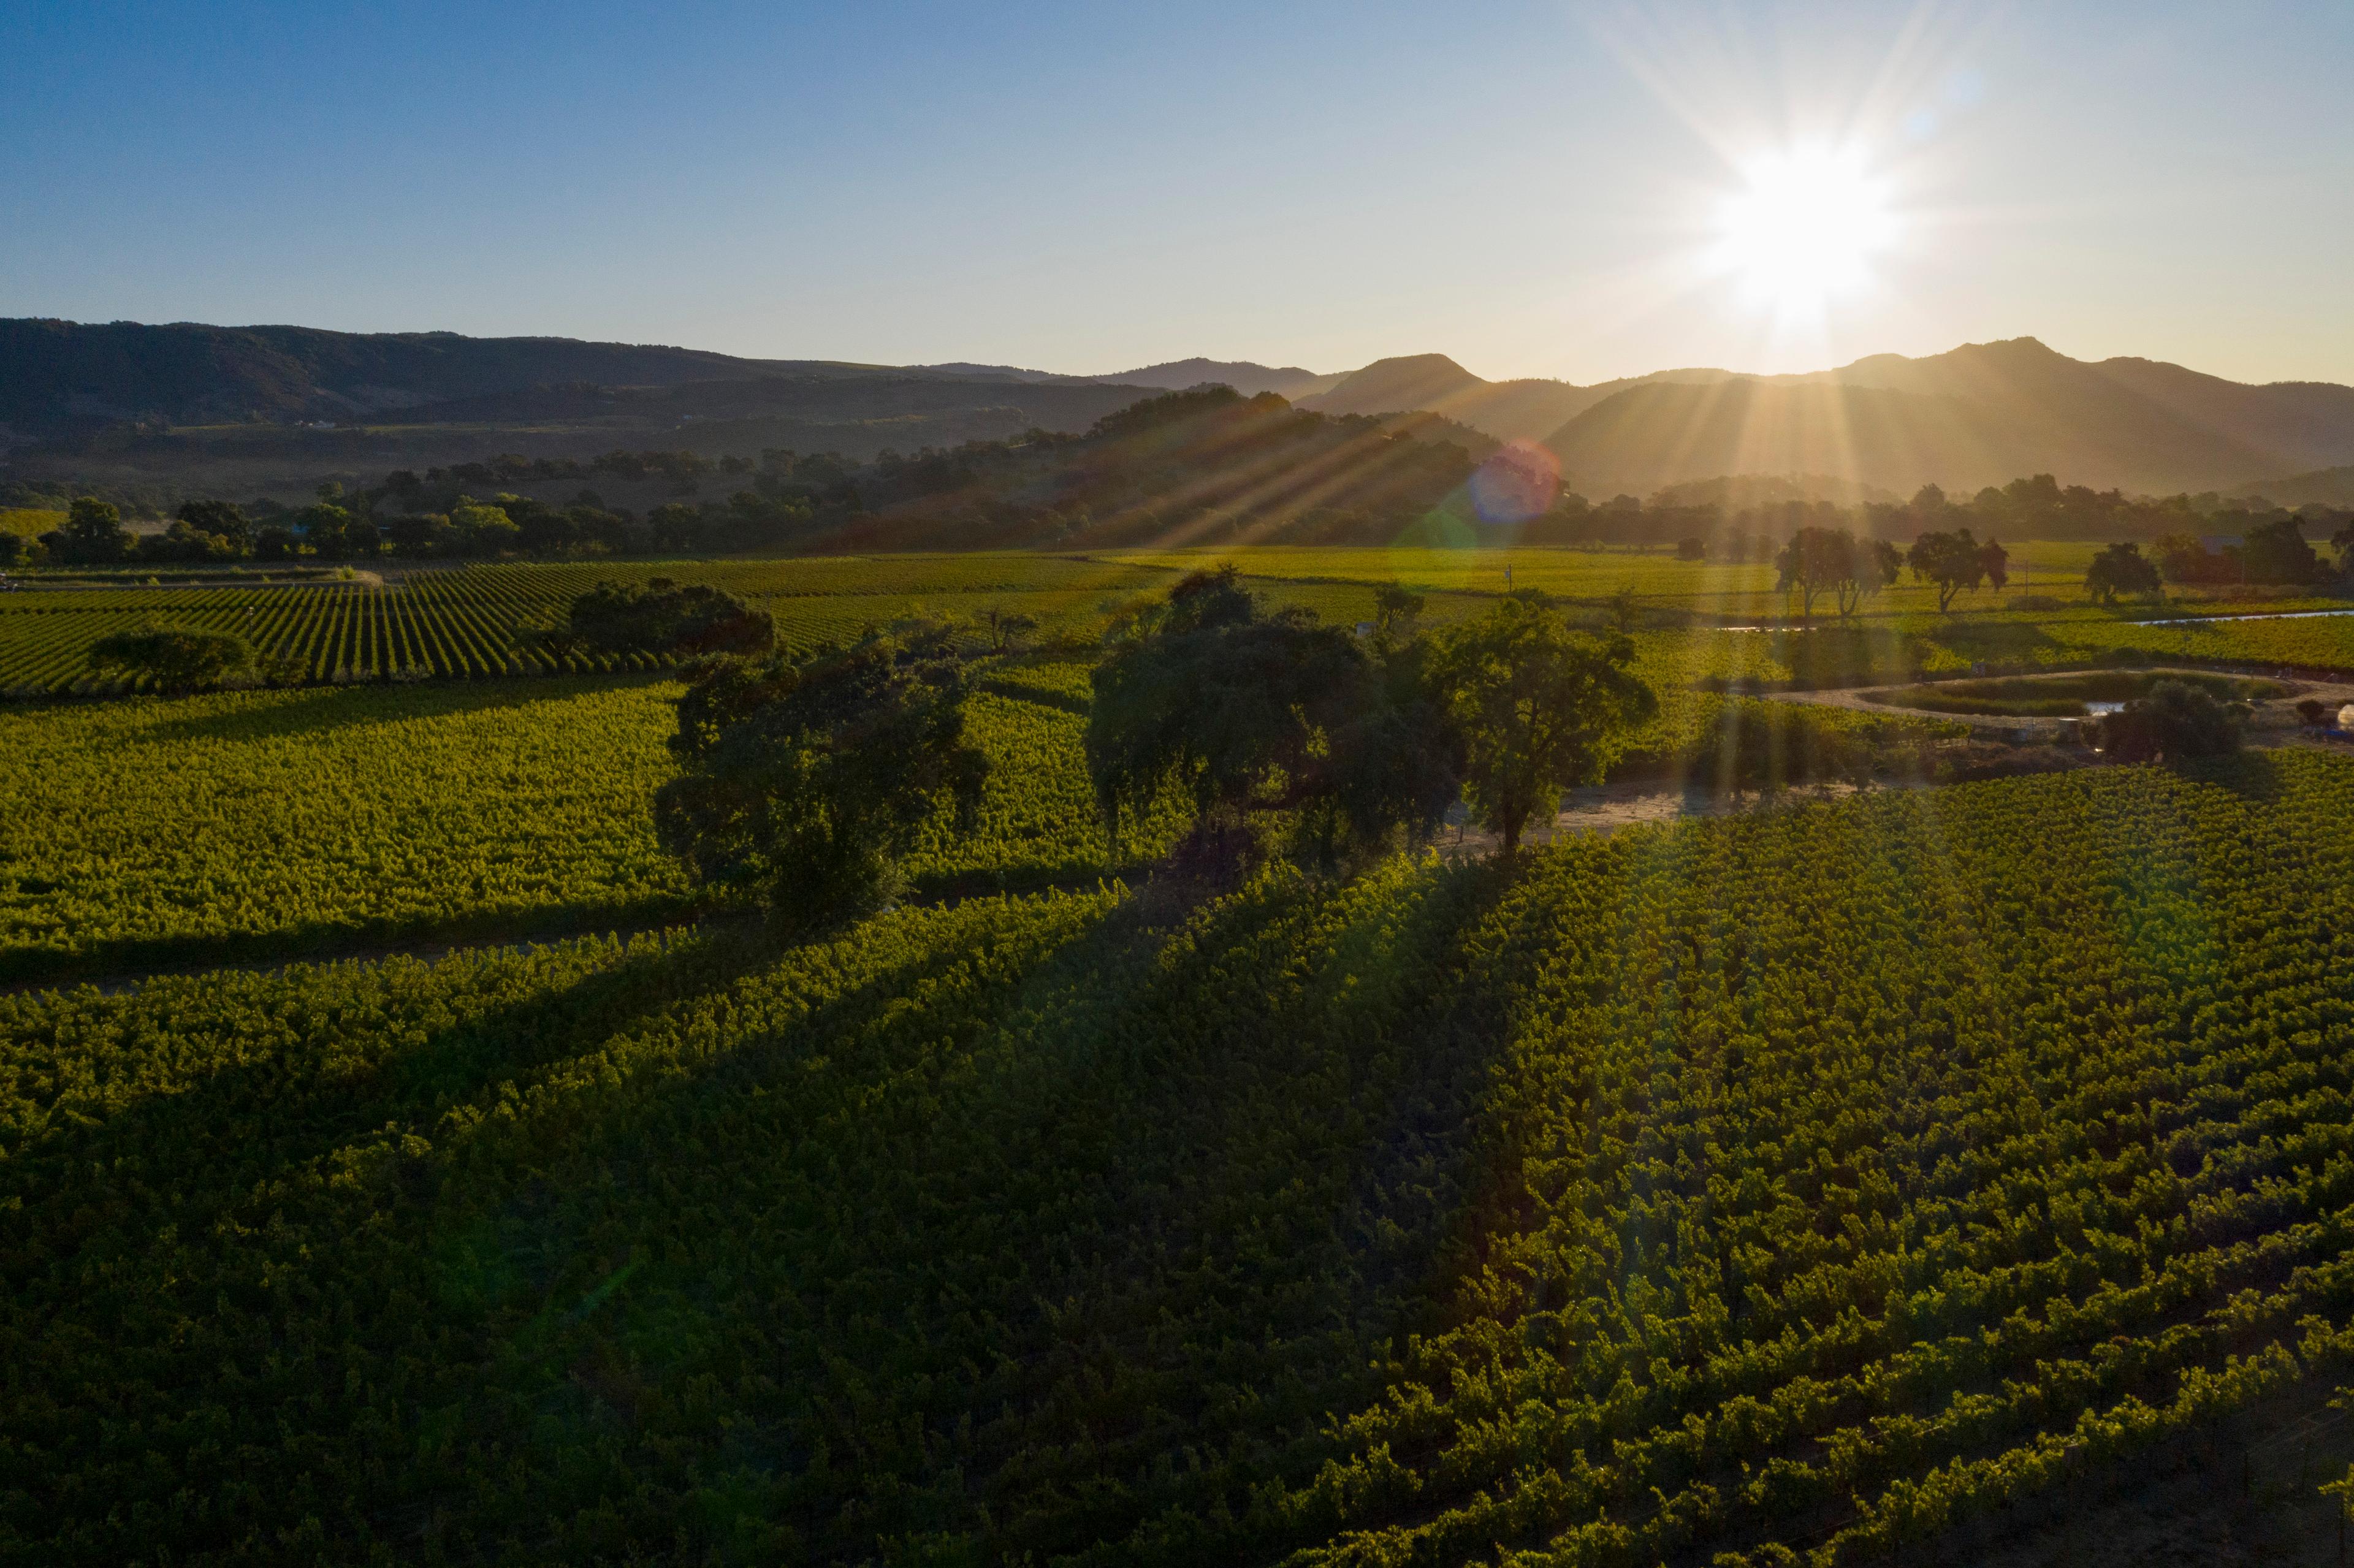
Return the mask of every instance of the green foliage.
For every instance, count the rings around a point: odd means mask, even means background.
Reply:
[[[1553,813],[1562,789],[1596,779],[1616,735],[1657,712],[1657,695],[1631,672],[1634,646],[1623,635],[1605,641],[1572,630],[1561,611],[1526,595],[1508,597],[1482,617],[1448,628],[1435,640],[1428,678],[1447,715],[1463,736],[1465,798],[1479,820],[1499,831],[1507,852],[1516,847],[1531,816]]]
[[[1292,616],[1264,616],[1229,568],[1187,577],[1145,620],[1150,630],[1118,648],[1095,672],[1086,748],[1100,806],[1116,842],[1123,818],[1173,788],[1191,796],[1196,814],[1231,827],[1253,807],[1295,803],[1281,793],[1303,779],[1325,734],[1359,717],[1376,696],[1375,674],[1362,648],[1346,633]]]
[[[1373,599],[1377,629],[1386,634],[1395,635],[1401,632],[1422,614],[1427,604],[1427,597],[1394,583],[1384,583],[1374,586]]]
[[[556,931],[673,916],[690,906],[691,887],[655,842],[647,798],[673,770],[662,741],[670,715],[666,688],[638,683],[247,692],[131,705],[76,705],[0,711],[0,980],[183,963],[280,958],[339,945]]]
[[[2163,680],[2151,686],[2147,695],[2127,702],[2123,709],[2099,720],[2097,745],[2117,760],[2131,762],[2214,757],[2239,749],[2243,710],[2219,699],[2209,691],[2180,681]]]
[[[1858,734],[1839,725],[1826,711],[1791,703],[1744,701],[1722,704],[1686,745],[1676,775],[1690,784],[1719,791],[1776,790],[1819,782],[1862,782],[1871,775],[1871,749]]]
[[[1953,600],[1959,593],[1975,591],[1991,578],[1999,593],[2007,581],[2008,553],[1991,538],[1981,546],[1967,527],[1953,531],[1926,531],[1918,536],[1903,558],[1916,579],[1935,586],[1939,613],[1948,613]]]
[[[557,636],[605,655],[635,652],[674,657],[710,654],[757,654],[770,652],[775,642],[773,619],[767,611],[752,609],[733,593],[705,584],[679,584],[664,577],[642,583],[601,582],[573,601]]]
[[[151,623],[139,629],[111,633],[92,644],[88,656],[92,670],[115,673],[171,696],[216,689],[233,678],[249,674],[255,662],[251,649],[239,638],[230,634]]]
[[[2119,597],[2144,599],[2158,597],[2163,590],[2163,578],[2158,567],[2143,556],[2137,544],[2129,541],[2109,544],[2097,554],[2087,569],[2084,581],[2088,595],[2102,605],[2114,604]]]
[[[122,524],[119,510],[111,503],[86,496],[72,501],[65,524],[57,535],[54,552],[60,561],[77,565],[104,565],[118,561],[129,555],[133,542],[132,535]]]
[[[1860,540],[1848,529],[1811,525],[1799,528],[1774,557],[1777,592],[1799,594],[1803,616],[1810,619],[1815,599],[1827,591],[1833,595],[1838,614],[1843,619],[1854,614],[1862,601],[1895,581],[1902,560],[1893,546],[1883,540]]]
[[[960,828],[970,829],[980,807],[990,759],[965,737],[965,667],[945,630],[917,628],[866,638],[847,650],[758,661],[723,660],[700,673],[682,700],[673,748],[686,767],[654,795],[655,823],[662,841],[704,884],[756,897],[789,927],[820,928],[876,909],[906,886],[905,858],[943,801],[953,805]]]
[[[2089,702],[2130,702],[2149,696],[2157,684],[2169,682],[2202,691],[2221,701],[2253,701],[2281,697],[2286,689],[2272,681],[2219,675],[2113,670],[2052,676],[1995,678],[1927,683],[1868,694],[1876,702],[1938,713],[2024,716],[2084,716]]]
[[[395,1560],[1405,1563],[1691,1561],[1805,1537],[1829,1564],[1910,1555],[1970,1518],[2105,1472],[2354,1360],[2354,1084],[2341,932],[2354,923],[2354,764],[2304,753],[1882,795],[1574,842],[1495,871],[1394,863],[1352,885],[1274,873],[1163,930],[1107,892],[894,910],[833,940],[789,948],[711,932],[157,980],[130,991],[0,994],[0,1424],[9,1461],[0,1552],[23,1562]]]
[[[1384,847],[1401,831],[1410,842],[1426,839],[1457,793],[1461,746],[1425,686],[1423,649],[1384,640],[1373,652],[1345,630],[1317,625],[1304,611],[1266,612],[1227,567],[1190,575],[1173,587],[1165,602],[1139,612],[1135,632],[1094,671],[1086,746],[1099,807],[1116,843],[1125,823],[1175,790],[1190,798],[1204,842],[1237,842],[1246,812],[1272,810],[1294,811],[1303,843],[1325,862]]]
[[[493,556],[520,546],[521,530],[500,506],[479,503],[469,497],[461,497],[448,515],[460,548],[472,555]]]
[[[2314,582],[2329,575],[2311,545],[2304,538],[2299,519],[2290,514],[2253,523],[2245,532],[2242,547],[2248,577],[2253,582],[2285,584]]]

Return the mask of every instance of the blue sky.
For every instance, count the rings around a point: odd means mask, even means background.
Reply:
[[[1481,374],[1599,378],[1686,364],[1780,370],[2030,334],[2082,358],[2140,353],[2243,379],[2354,379],[2354,5],[806,5],[1,4],[0,313],[567,335],[886,363],[978,360],[1098,373],[1193,354],[1343,369],[1386,354],[1445,351]],[[1866,284],[1806,311],[1758,302],[1709,268],[1713,222],[1752,157],[1817,141],[1862,158],[1901,221]]]

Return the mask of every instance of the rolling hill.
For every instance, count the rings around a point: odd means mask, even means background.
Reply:
[[[2034,471],[2134,493],[2239,490],[2354,464],[2354,388],[2314,382],[2249,386],[2141,357],[2078,362],[2030,337],[1968,345],[1932,356],[1874,355],[1825,371],[1769,376],[1686,367],[1586,386],[1540,378],[1486,381],[1439,353],[1386,358],[1345,374],[1194,357],[1093,377],[977,362],[898,366],[831,361],[749,359],[684,348],[542,338],[475,339],[448,333],[353,334],[295,327],[0,321],[0,450],[20,478],[126,482],[160,479],[238,489],[524,450],[556,455],[681,445],[715,457],[787,448],[865,457],[1045,429],[1076,432],[1147,394],[1222,381],[1248,396],[1272,391],[1318,413],[1440,418],[1482,438],[1541,441],[1558,455],[1572,486],[1596,498],[1735,474],[1810,473],[1906,493],[1925,482],[1965,492]]]
[[[1962,347],[1937,356],[1876,355],[1821,373],[1759,377],[1708,369],[1674,370],[1589,387],[1543,380],[1485,381],[1437,354],[1381,360],[1305,404],[1332,413],[1417,408],[1443,414],[1504,440],[1541,440],[1559,456],[1573,484],[1591,494],[1638,492],[1723,474],[1813,472],[1907,492],[1927,481],[1965,491],[2040,471],[2100,488],[2157,493],[2243,486],[2251,477],[2354,462],[2354,388],[2319,383],[2242,384],[2142,358],[2077,362],[2030,337]]]
[[[2236,495],[2263,499],[2276,504],[2292,508],[2312,503],[2341,508],[2354,508],[2354,465],[2345,465],[2253,482],[2239,487]]]
[[[1573,418],[1623,389],[1664,381],[1712,384],[1735,378],[1734,372],[1702,368],[1670,370],[1587,386],[1542,378],[1520,378],[1489,383],[1441,354],[1385,358],[1341,378],[1331,389],[1300,399],[1306,408],[1331,414],[1383,414],[1411,409],[1439,413],[1504,440],[1543,440]]]

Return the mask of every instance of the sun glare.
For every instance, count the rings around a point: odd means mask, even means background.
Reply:
[[[1744,168],[1746,188],[1725,203],[1721,218],[1722,260],[1751,298],[1786,311],[1818,306],[1868,281],[1872,259],[1890,245],[1896,228],[1886,190],[1853,155],[1819,150],[1797,150],[1757,158]]]

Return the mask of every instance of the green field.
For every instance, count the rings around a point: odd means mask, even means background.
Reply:
[[[1918,789],[1926,767],[1857,794],[1566,840],[1512,862],[1399,854],[1346,877],[1277,863],[1215,895],[1151,879],[1183,816],[1165,799],[1112,853],[1082,751],[1095,657],[1074,641],[974,662],[965,728],[992,764],[970,834],[942,810],[917,838],[904,901],[830,937],[794,943],[691,885],[652,832],[679,683],[661,668],[0,706],[0,1563],[687,1561],[917,1564],[1845,1564],[1968,1550],[1956,1526],[2115,1476],[2354,1376],[2354,759],[2300,750]],[[1701,777],[1733,683],[1949,661],[2003,639],[2047,665],[2126,619],[2086,610],[1886,619],[1808,633],[1711,630],[1650,614],[1632,635],[1661,713],[1619,747],[1629,776]],[[913,614],[1033,604],[1097,630],[1174,578],[1169,566],[1013,556],[689,566],[767,606],[794,645]],[[613,567],[468,567],[399,587],[116,588],[15,595],[0,621],[135,613],[122,600],[247,593],[298,627],[368,604],[435,605],[492,648]],[[1340,621],[1370,616],[1375,573],[1301,572],[1268,552],[1252,585]],[[1774,705],[1776,715],[1905,748],[1960,733],[1936,715]],[[2008,676],[1935,687],[1999,701],[2050,692]],[[1493,601],[1468,577],[1434,596],[1437,621]],[[2071,699],[2147,679],[2107,670],[2068,678]],[[1513,567],[1605,581],[1593,557]],[[1599,625],[1611,588],[1572,607]]]
[[[1884,670],[1963,671],[1980,662],[2022,669],[2137,658],[2354,669],[2354,615],[2138,624],[2156,618],[2332,609],[2336,600],[2233,593],[2163,609],[2093,607],[2078,588],[2087,546],[2020,546],[2010,594],[1963,598],[1953,614],[1938,614],[1930,588],[1903,584],[1869,600],[1853,621],[1789,630],[1769,566],[1681,563],[1664,556],[1538,548],[1465,551],[1289,548],[1099,556],[1023,553],[748,560],[500,565],[393,574],[386,586],[335,581],[40,588],[0,596],[0,693],[17,696],[113,692],[121,683],[90,675],[86,652],[100,637],[154,620],[239,633],[293,680],[322,683],[607,672],[654,666],[647,658],[551,653],[527,646],[525,634],[557,623],[572,599],[595,582],[665,577],[721,586],[771,612],[786,644],[801,649],[920,613],[974,619],[990,609],[1032,614],[1046,633],[1092,638],[1190,569],[1232,558],[1267,598],[1346,625],[1373,617],[1373,587],[1393,580],[1430,592],[1425,618],[1438,622],[1473,612],[1511,585],[1558,594],[1590,619],[1607,618],[1613,595],[1632,589],[1637,626],[1671,650],[1661,662],[1689,675],[1787,680],[1805,643],[1842,642]]]
[[[0,980],[290,955],[345,947],[644,926],[695,908],[679,868],[653,842],[649,797],[674,768],[665,747],[677,685],[642,675],[620,680],[303,689],[0,711]],[[973,699],[968,724],[994,765],[976,832],[957,837],[945,816],[932,825],[908,866],[919,887],[933,893],[1089,882],[1115,871],[1080,755],[1085,668],[1025,664],[995,670]],[[1155,852],[1173,827],[1166,816],[1140,825],[1119,866]]]
[[[1400,862],[1345,885],[1279,873],[1165,926],[1111,891],[902,908],[831,942],[779,950],[737,930],[158,980],[121,995],[50,991],[0,997],[0,1552],[11,1561],[626,1561],[1244,1563],[1639,1563],[1796,1539],[1828,1563],[1872,1560],[2315,1377],[2344,1379],[2354,1340],[2354,762],[2282,753],[2176,774],[2144,768],[1893,794],[1572,842],[1506,872]]]
[[[61,527],[67,520],[67,514],[61,511],[24,508],[0,508],[0,532],[10,533],[30,539]]]

